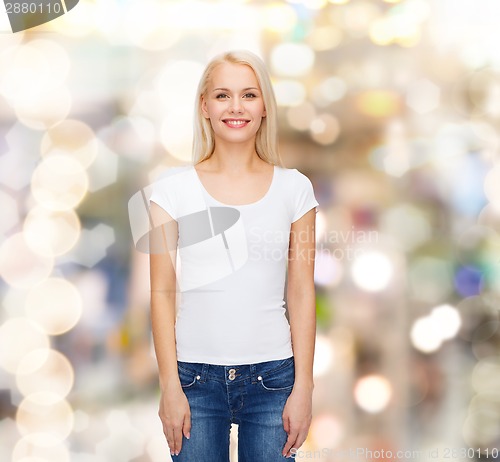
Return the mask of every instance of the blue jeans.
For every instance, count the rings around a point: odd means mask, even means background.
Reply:
[[[172,455],[173,462],[229,462],[229,448],[231,423],[238,424],[238,462],[275,462],[288,460],[281,454],[288,436],[283,427],[282,412],[294,385],[295,379],[294,356],[290,358],[245,365],[226,366],[178,361],[178,371],[181,385],[190,405],[191,417],[191,426],[190,439],[182,438],[182,447],[178,456]]]

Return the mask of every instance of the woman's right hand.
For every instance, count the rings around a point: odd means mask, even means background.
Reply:
[[[187,398],[179,384],[173,384],[164,388],[161,394],[159,412],[159,416],[162,422],[163,427],[163,431],[165,435],[172,455],[178,455],[182,446],[182,438],[183,434],[188,439],[190,438],[191,422],[191,416],[189,404]]]

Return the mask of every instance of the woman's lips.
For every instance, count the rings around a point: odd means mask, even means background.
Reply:
[[[249,120],[239,119],[224,119],[223,122],[224,123],[229,127],[232,128],[240,128],[244,127],[250,122]]]

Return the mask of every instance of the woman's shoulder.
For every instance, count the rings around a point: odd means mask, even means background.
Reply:
[[[282,172],[282,176],[286,178],[286,179],[294,182],[297,181],[304,181],[304,179],[307,179],[307,176],[305,175],[296,168],[279,167],[280,171]]]
[[[160,171],[155,180],[153,180],[152,185],[153,195],[156,191],[159,194],[172,196],[183,195],[188,191],[193,189],[192,178],[190,174],[192,167],[191,165],[184,165],[180,166],[168,167],[161,171]]]

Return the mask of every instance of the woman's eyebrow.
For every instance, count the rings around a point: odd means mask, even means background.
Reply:
[[[241,91],[255,90],[259,90],[258,88],[254,87],[247,87],[249,88],[245,88]],[[217,88],[212,91],[217,91],[221,90],[223,91],[227,91],[229,92],[230,90],[226,88]]]

